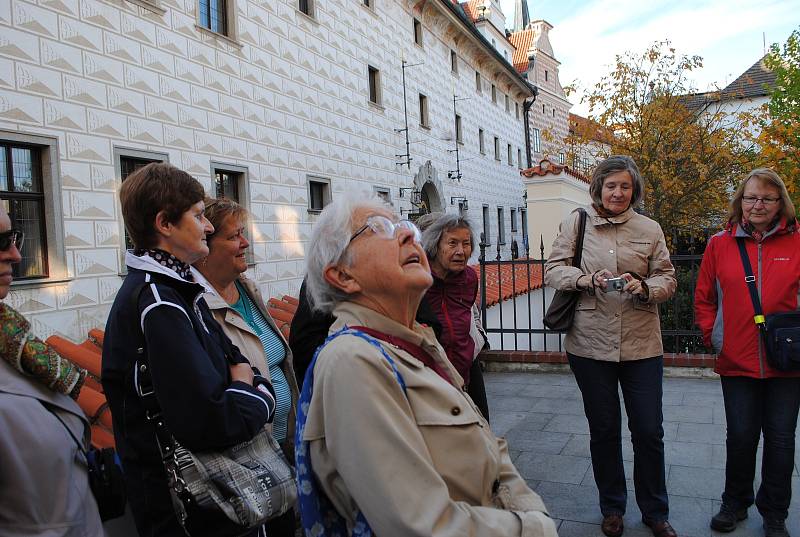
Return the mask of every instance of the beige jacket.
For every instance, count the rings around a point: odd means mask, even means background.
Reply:
[[[252,366],[258,368],[262,375],[271,381],[269,370],[261,341],[245,320],[216,293],[208,292],[204,297],[212,313],[224,332],[238,348],[244,356],[250,360]],[[252,303],[256,305],[275,333],[280,337],[286,352],[286,357],[281,366],[290,388],[292,399],[291,409],[288,418],[288,424],[286,445],[282,446],[287,455],[293,462],[293,453],[290,449],[294,442],[295,426],[295,414],[298,397],[298,388],[293,367],[292,354],[287,342],[269,313],[265,302],[255,283],[241,275],[239,281],[245,289]],[[269,424],[270,432],[273,425]]]
[[[381,537],[556,536],[556,530],[540,497],[528,487],[511,462],[505,440],[496,438],[470,398],[409,354],[391,345],[382,345],[394,361],[408,388],[405,394],[386,359],[371,344],[355,336],[343,336],[330,343],[319,356],[314,369],[314,389],[303,438],[310,442],[310,455],[314,471],[325,493],[352,528],[358,509],[362,511],[376,535]],[[461,384],[461,380],[429,328],[416,324],[413,331],[365,307],[346,302],[337,306],[331,333],[345,326],[365,326],[411,341],[426,350]]]
[[[615,362],[648,358],[663,355],[658,304],[671,298],[676,289],[675,272],[670,260],[663,233],[658,223],[630,209],[619,215],[609,218],[601,217],[592,206],[586,208],[587,217],[581,268],[571,266],[577,236],[579,211],[573,211],[562,223],[545,268],[545,284],[555,289],[575,290],[577,280],[582,274],[591,275],[598,270],[607,269],[617,275],[632,271],[642,276],[649,289],[648,299],[644,301],[627,293],[584,290],[577,306],[575,319],[565,338],[564,347],[566,351],[577,356]]]
[[[0,470],[0,534],[4,537],[103,537],[103,530],[95,501],[89,487],[86,459],[62,424],[52,414],[57,414],[87,449],[89,444],[89,423],[79,406],[67,396],[50,390],[34,381],[24,377],[0,358]]]

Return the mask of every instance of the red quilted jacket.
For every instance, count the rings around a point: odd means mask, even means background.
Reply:
[[[747,250],[765,314],[797,310],[800,275],[800,236],[796,221],[788,225],[783,221],[759,242],[748,235],[737,225],[732,225],[709,240],[702,262],[695,291],[695,321],[702,331],[706,345],[714,347],[718,354],[715,370],[720,375],[762,378],[787,376],[800,377],[800,372],[783,373],[773,369],[768,363],[753,319],[754,313],[737,244],[736,237],[745,237]]]

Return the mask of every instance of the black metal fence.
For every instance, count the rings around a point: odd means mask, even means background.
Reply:
[[[530,258],[527,246],[519,259],[503,260],[498,249],[495,259],[486,259],[486,244],[480,243],[480,304],[483,326],[494,350],[508,350],[562,351],[563,334],[544,327],[542,320],[555,292],[544,285],[544,244],[540,238],[539,259]],[[675,295],[668,301],[660,305],[661,329],[665,353],[697,353],[712,352],[703,346],[701,334],[694,324],[693,302],[695,285],[706,242],[705,238],[682,238],[676,235],[671,242],[673,250],[677,253],[671,255],[671,260],[675,268],[678,285]]]

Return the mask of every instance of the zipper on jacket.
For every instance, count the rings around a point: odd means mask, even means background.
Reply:
[[[758,276],[757,286],[759,298],[762,304],[762,308],[763,310],[762,289],[762,242],[757,240],[758,264],[757,262]],[[758,354],[759,362],[760,378],[765,378],[764,373],[763,353],[764,351],[760,330],[757,326],[757,334]]]

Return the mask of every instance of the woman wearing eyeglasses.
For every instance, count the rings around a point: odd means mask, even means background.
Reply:
[[[204,214],[215,230],[207,237],[208,255],[193,265],[213,288],[213,292],[208,292],[203,296],[214,317],[224,332],[236,346],[271,383],[275,392],[276,406],[273,423],[268,425],[273,436],[280,445],[289,460],[293,460],[294,413],[298,392],[292,365],[292,355],[287,343],[268,312],[264,300],[255,283],[243,275],[247,269],[246,251],[250,246],[245,234],[248,217],[247,210],[234,201],[223,198],[206,200]],[[295,512],[291,509],[284,514],[269,521],[266,526],[267,534],[271,537],[293,537],[295,532]]]
[[[307,534],[375,535],[413,537],[497,536],[556,536],[555,527],[538,495],[527,486],[512,464],[504,441],[495,437],[472,400],[461,390],[462,380],[438,342],[432,329],[415,322],[415,313],[433,279],[418,229],[409,221],[398,221],[387,205],[379,199],[351,195],[338,198],[324,209],[313,229],[307,256],[307,290],[313,309],[334,314],[329,337],[308,369],[299,402],[296,449],[301,520]]]
[[[762,516],[766,537],[788,537],[785,524],[791,497],[791,478],[794,466],[795,432],[800,404],[800,372],[781,372],[774,369],[767,360],[754,319],[754,312],[737,240],[744,241],[764,314],[791,311],[798,308],[798,282],[800,278],[800,244],[795,209],[781,178],[772,170],[760,168],[752,171],[740,184],[731,202],[728,226],[709,240],[703,257],[695,293],[695,316],[707,346],[713,346],[718,354],[715,370],[720,376],[725,406],[727,426],[726,451],[726,478],[720,511],[711,520],[711,527],[717,531],[730,532],[748,515],[748,509],[754,502]],[[762,433],[764,440],[761,484],[755,498],[753,485],[758,444]]]

